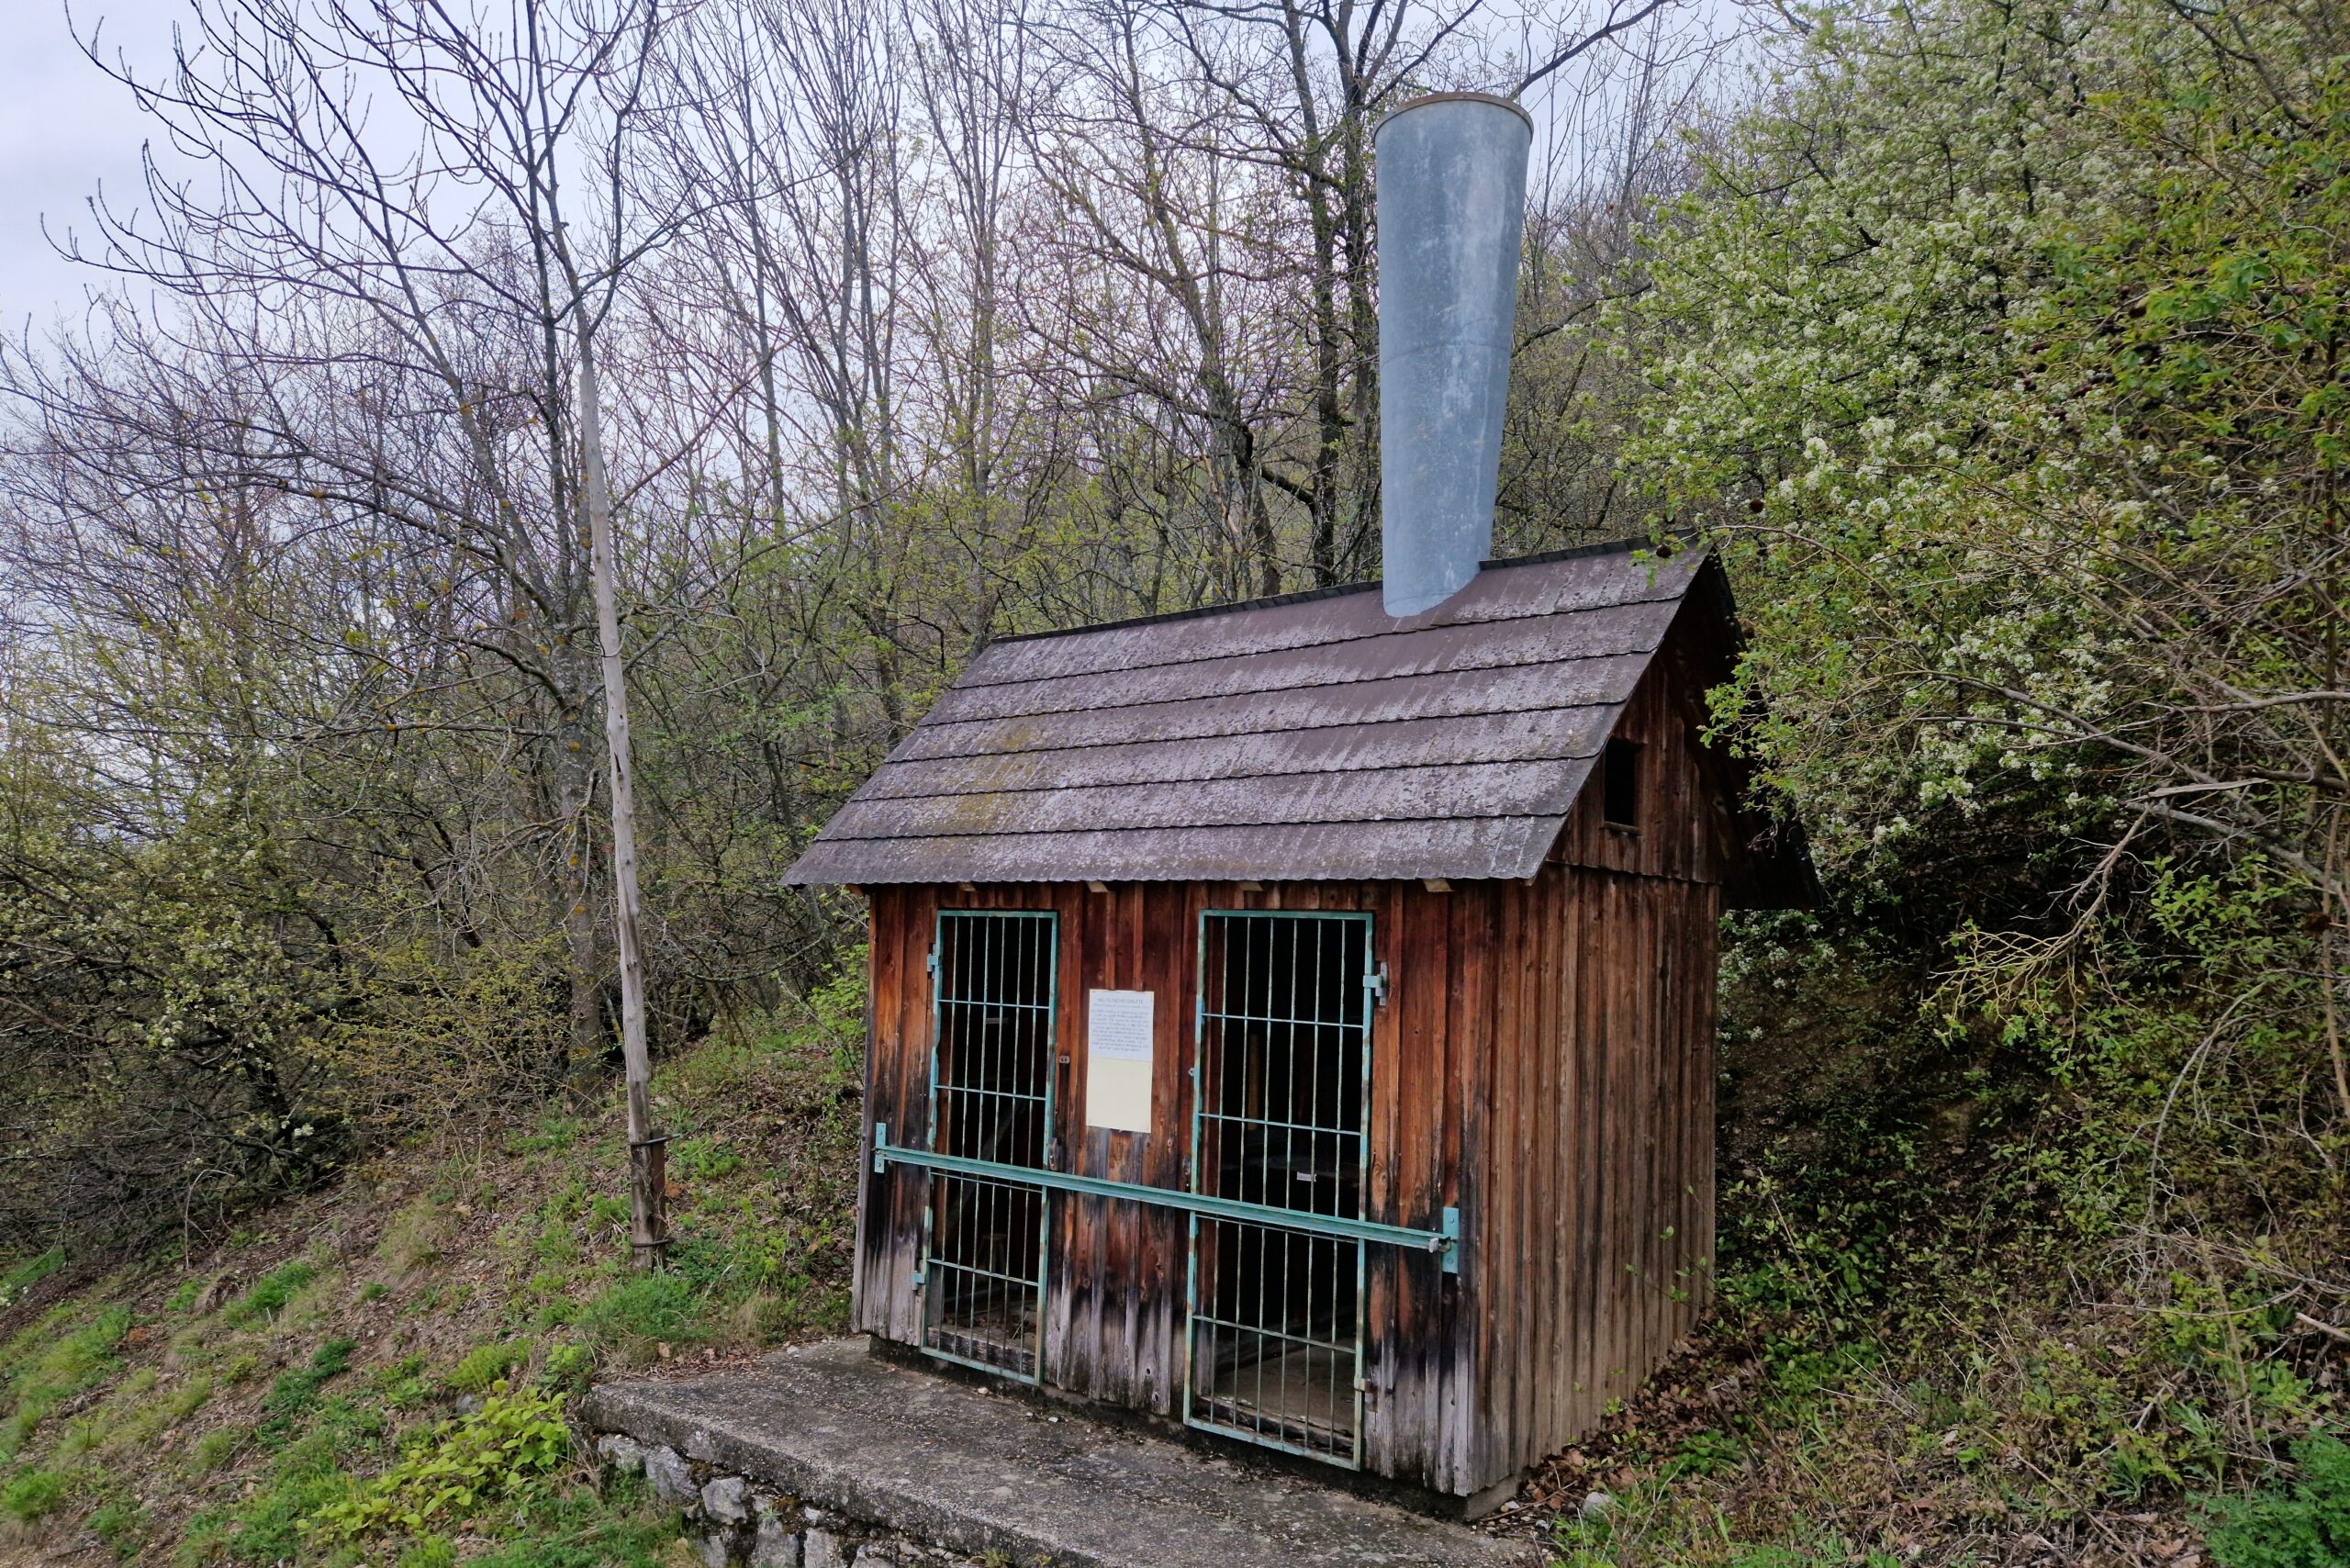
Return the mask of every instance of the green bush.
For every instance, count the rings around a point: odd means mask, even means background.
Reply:
[[[414,1535],[438,1520],[462,1518],[482,1504],[509,1494],[560,1464],[569,1450],[569,1430],[563,1417],[564,1394],[508,1391],[501,1383],[477,1413],[437,1425],[396,1464],[352,1496],[326,1504],[316,1512],[309,1526],[316,1534],[335,1540],[352,1540],[392,1527]]]
[[[114,1498],[91,1514],[88,1523],[91,1531],[113,1551],[118,1560],[130,1561],[139,1554],[145,1528],[144,1511],[128,1498]]]
[[[2206,1518],[2207,1541],[2213,1561],[2222,1568],[2350,1568],[2350,1447],[2333,1433],[2319,1431],[2293,1448],[2298,1476],[2287,1484],[2266,1486],[2248,1495],[2209,1505]]]
[[[515,1503],[513,1534],[485,1554],[470,1559],[470,1568],[659,1568],[677,1560],[668,1552],[679,1535],[677,1510],[655,1505],[642,1477],[616,1477],[601,1494],[588,1489],[532,1488]]]
[[[431,1379],[425,1375],[425,1361],[421,1355],[410,1354],[397,1361],[379,1366],[369,1374],[371,1384],[392,1409],[409,1410],[419,1407],[432,1398],[435,1391]]]
[[[269,1568],[300,1560],[305,1543],[305,1522],[319,1508],[349,1494],[349,1479],[339,1473],[277,1479],[249,1498],[229,1507],[207,1510],[191,1518],[186,1534],[186,1555],[198,1562],[222,1556],[254,1568]]]

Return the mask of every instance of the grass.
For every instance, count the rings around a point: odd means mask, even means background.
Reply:
[[[300,1418],[317,1406],[324,1383],[347,1371],[356,1345],[352,1339],[338,1339],[321,1346],[306,1367],[278,1376],[260,1407],[265,1418],[256,1432],[264,1443],[281,1443],[292,1433]]]
[[[296,1296],[318,1278],[319,1268],[305,1260],[295,1259],[263,1275],[224,1316],[228,1327],[240,1327],[276,1317]]]
[[[679,1264],[664,1275],[635,1275],[626,1262],[625,1153],[612,1118],[532,1113],[508,1131],[392,1149],[361,1165],[347,1186],[255,1214],[222,1246],[63,1292],[62,1254],[21,1260],[0,1274],[0,1560],[34,1540],[73,1560],[213,1564],[488,1563],[509,1568],[597,1568],[675,1562],[677,1519],[634,1485],[599,1495],[566,1462],[517,1476],[494,1509],[339,1548],[320,1536],[319,1516],[450,1434],[501,1382],[538,1407],[575,1394],[601,1373],[680,1355],[724,1355],[837,1330],[844,1317],[857,1125],[837,1039],[803,1020],[744,1031],[662,1065],[655,1087],[695,1143],[684,1197],[671,1208]],[[327,1215],[348,1240],[332,1253],[306,1247]]]
[[[29,1287],[61,1270],[65,1263],[66,1255],[62,1247],[53,1247],[46,1251],[18,1262],[0,1273],[0,1308],[5,1308]]]
[[[640,1274],[615,1282],[589,1302],[579,1315],[578,1325],[591,1343],[608,1350],[633,1353],[641,1361],[647,1346],[696,1344],[708,1330],[692,1284],[679,1273]]]
[[[649,1361],[732,1354],[839,1329],[845,1319],[857,1137],[853,1006],[835,1024],[744,1031],[662,1065],[655,1090],[679,1141],[671,1270],[640,1276],[627,1266],[624,1153],[613,1123],[562,1109],[377,1156],[343,1186],[253,1215],[232,1243],[70,1291],[48,1255],[10,1268],[15,1294],[0,1314],[0,1548],[200,1568],[229,1563],[592,1568],[677,1562],[675,1519],[632,1484],[599,1495],[564,1465],[515,1477],[492,1508],[339,1547],[319,1539],[319,1514],[442,1445],[496,1385],[545,1399]],[[1922,1245],[1896,1226],[1783,1215],[1799,1201],[1783,1173],[1819,1167],[1813,1204],[1862,1202],[1817,1145],[1775,1150],[1737,1141],[1774,1123],[1746,1063],[1726,1114],[1723,1270],[1715,1314],[1683,1357],[1536,1478],[1536,1501],[1511,1517],[1570,1568],[1658,1563],[1720,1568],[1962,1568],[2108,1551],[2110,1531],[2143,1560],[2177,1565],[2200,1539],[2208,1568],[2319,1568],[2345,1527],[2344,1357],[2305,1334],[2290,1364],[2238,1355],[2238,1341],[2274,1347],[2293,1332],[2290,1314],[2179,1282],[2159,1310],[2098,1320],[2066,1301],[2018,1295],[2012,1272],[1902,1274]],[[2230,1447],[2210,1420],[2214,1380],[2276,1442]],[[1818,1056],[1796,1035],[1785,1055],[1786,1093],[1817,1092]],[[1906,1298],[1929,1307],[1910,1327],[1887,1305]],[[2172,1402],[2148,1411],[2149,1383]],[[1595,1490],[1613,1505],[1580,1513]]]
[[[29,1522],[42,1518],[62,1506],[72,1488],[67,1475],[50,1470],[35,1470],[17,1475],[0,1490],[0,1512],[21,1522]]]
[[[529,1360],[534,1344],[529,1337],[482,1345],[466,1353],[445,1379],[448,1386],[462,1393],[482,1394],[505,1378],[509,1371]]]
[[[24,1357],[9,1378],[10,1414],[0,1424],[0,1464],[17,1459],[47,1417],[61,1404],[102,1381],[120,1364],[113,1351],[131,1327],[131,1315],[125,1306],[110,1305],[100,1308],[86,1323],[45,1346],[39,1342],[39,1328],[49,1325],[58,1315],[54,1313],[11,1342],[10,1351],[22,1351]]]

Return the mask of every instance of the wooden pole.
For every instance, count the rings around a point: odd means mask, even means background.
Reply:
[[[666,1240],[665,1207],[665,1137],[653,1131],[643,968],[639,934],[640,912],[632,759],[623,661],[617,611],[616,566],[610,494],[601,449],[599,399],[591,330],[583,327],[580,336],[579,394],[584,486],[591,535],[591,577],[600,649],[610,772],[616,927],[621,969],[622,1043],[631,1180],[631,1239],[632,1262],[640,1271],[661,1268]]]

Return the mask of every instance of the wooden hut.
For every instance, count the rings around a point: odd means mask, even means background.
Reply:
[[[1713,1238],[1716,930],[1723,907],[1798,902],[1809,884],[1799,845],[1744,814],[1731,761],[1704,744],[1705,693],[1728,674],[1735,633],[1723,574],[1707,556],[1608,546],[1492,563],[1433,611],[1391,618],[1374,584],[992,644],[805,851],[789,880],[858,887],[871,901],[871,1026],[853,1314],[859,1330],[944,1361],[1474,1500],[1576,1438],[1655,1367],[1707,1305]]]

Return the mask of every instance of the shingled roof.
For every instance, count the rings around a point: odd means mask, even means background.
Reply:
[[[1695,550],[1662,560],[1628,543],[1492,563],[1467,588],[1434,611],[1402,621],[1385,615],[1376,583],[990,644],[821,833],[786,877],[794,884],[1178,879],[1348,879],[1529,878],[1543,863],[1620,711],[1696,586],[1708,583],[1727,622],[1719,569]]]

